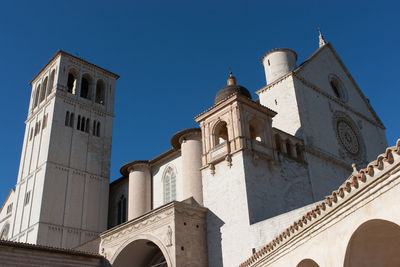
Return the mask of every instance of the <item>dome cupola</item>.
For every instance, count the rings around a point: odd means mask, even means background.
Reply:
[[[214,101],[214,105],[234,94],[240,94],[250,99],[252,99],[250,92],[244,87],[239,85],[237,85],[237,81],[235,77],[233,75],[232,77],[232,72],[230,72],[230,76],[227,80],[227,86],[221,89],[216,95]]]

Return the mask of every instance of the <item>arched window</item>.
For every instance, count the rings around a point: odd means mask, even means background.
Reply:
[[[261,142],[263,142],[263,130],[262,123],[255,118],[254,118],[250,120],[248,124],[249,124],[249,128],[250,136],[251,140],[255,140]]]
[[[80,130],[81,126],[81,117],[82,116],[78,115],[77,124],[77,129]]]
[[[118,201],[118,212],[117,223],[120,224],[126,221],[127,219],[127,201],[125,196],[123,194]]]
[[[96,91],[95,102],[100,104],[104,104],[104,82],[102,80],[98,80],[96,86]]]
[[[45,116],[44,114],[43,123],[42,129],[45,129],[47,125],[48,114],[46,114]]]
[[[286,148],[286,152],[289,157],[292,157],[292,145],[289,139],[287,139],[285,144]]]
[[[216,126],[214,130],[214,142],[215,146],[223,143],[227,141],[228,141],[228,134],[227,123],[223,121],[220,121]]]
[[[69,126],[70,124],[70,115],[69,111],[66,112],[65,121],[65,126]]]
[[[338,77],[334,75],[330,75],[329,77],[329,81],[331,89],[335,97],[339,98],[340,100],[345,101],[347,100],[347,95],[344,87],[342,83]]]
[[[85,117],[81,117],[81,126],[80,130],[83,131],[85,131],[85,121],[86,123]]]
[[[100,136],[100,122],[97,122],[96,133],[95,135],[98,137]]]
[[[34,103],[34,107],[38,106],[39,102],[40,89],[41,87],[39,84],[36,89]]]
[[[85,132],[89,133],[90,121],[88,117],[86,120]]]
[[[71,113],[70,118],[70,125],[69,126],[73,128],[74,118],[74,113]]]
[[[54,84],[55,74],[55,70],[53,70],[50,75],[50,78],[49,83],[47,89],[46,96],[50,95],[51,92],[53,88]]]
[[[46,90],[48,82],[48,78],[47,76],[42,84],[40,94],[40,98],[39,102],[41,103],[45,98],[46,94]]]
[[[174,170],[170,165],[166,170],[163,178],[164,190],[164,203],[166,203],[176,200],[176,174]]]
[[[67,92],[71,93],[75,93],[76,79],[75,75],[71,72],[70,71],[68,75],[67,88]]]
[[[8,222],[3,226],[3,228],[0,235],[0,240],[7,240],[8,238],[8,236],[10,225]]]
[[[90,94],[91,79],[89,75],[84,75],[81,80],[81,86],[80,97],[87,99],[88,99],[92,98],[90,97],[91,93]]]
[[[281,140],[279,135],[277,133],[274,138],[276,150],[279,152],[281,152]]]

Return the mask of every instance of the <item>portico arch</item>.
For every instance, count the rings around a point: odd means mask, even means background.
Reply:
[[[159,239],[154,236],[150,234],[143,234],[139,235],[133,239],[130,239],[122,243],[122,244],[110,260],[113,267],[150,267],[154,266],[161,267],[173,267],[172,262],[167,250],[167,249]]]
[[[361,224],[352,235],[347,246],[344,263],[344,267],[354,267],[361,266],[365,267],[382,266],[400,266],[400,255],[399,251],[400,245],[400,226],[392,222],[379,219],[373,219]]]

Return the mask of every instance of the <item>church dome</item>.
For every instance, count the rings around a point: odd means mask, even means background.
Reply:
[[[250,92],[244,87],[237,84],[236,78],[232,76],[232,72],[230,72],[230,76],[227,80],[227,86],[221,89],[216,95],[214,101],[214,105],[228,97],[234,94],[240,94],[250,99],[252,99]]]

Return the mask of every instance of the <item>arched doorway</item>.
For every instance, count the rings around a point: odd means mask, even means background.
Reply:
[[[146,239],[140,239],[130,243],[120,252],[115,260],[112,265],[114,267],[168,267],[167,261],[159,247],[154,243]]]
[[[378,219],[374,219],[366,222],[359,226],[355,232],[352,235],[347,247],[344,263],[344,267],[355,267],[359,266],[368,267],[383,266],[385,267],[400,266],[400,226],[392,222]]]

